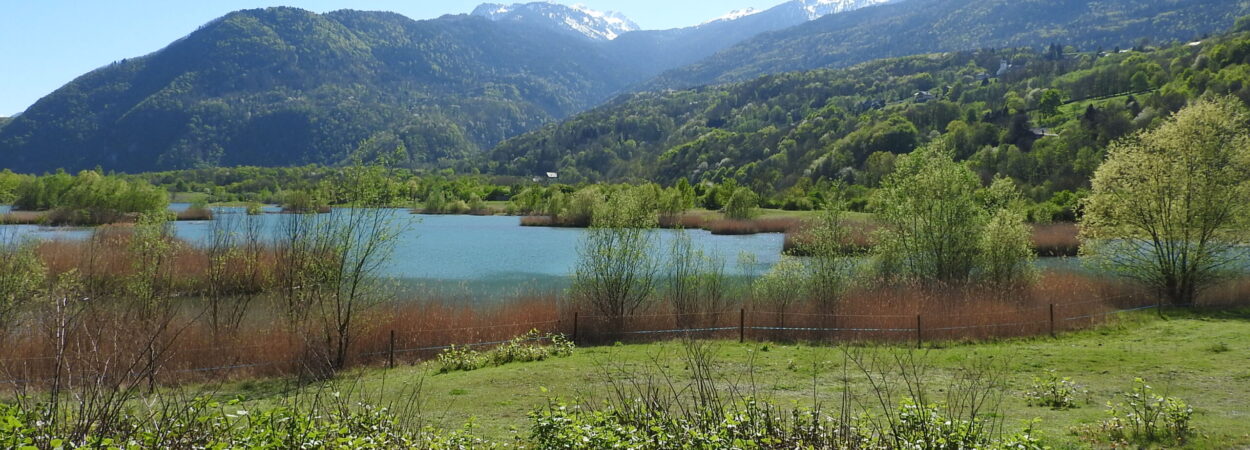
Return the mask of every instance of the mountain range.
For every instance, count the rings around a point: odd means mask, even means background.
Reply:
[[[761,34],[708,58],[665,73],[649,84],[649,88],[674,88],[742,81],[766,74],[821,68],[843,67],[870,60],[934,52],[1025,46],[1039,48],[1050,43],[1058,43],[1082,49],[1131,47],[1141,42],[1163,42],[1195,39],[1212,32],[1226,29],[1239,16],[1250,10],[1250,3],[1242,0],[1102,0],[911,0],[829,15],[785,29]]]
[[[1131,46],[1146,38],[1156,41],[1187,39],[1226,28],[1248,8],[1244,1],[1190,0],[1105,0],[1097,2],[1022,0],[793,0],[764,11],[742,11],[695,26],[668,30],[641,30],[622,15],[554,4],[482,5],[471,14],[416,21],[393,13],[345,11],[318,14],[290,7],[238,11],[213,21],[154,54],[122,60],[79,77],[0,126],[0,167],[27,172],[98,167],[128,172],[205,166],[335,164],[350,160],[385,158],[394,164],[472,170],[499,143],[603,104],[624,93],[748,80],[764,74],[845,66],[882,57],[985,47],[1041,46],[1054,42],[1078,46]]]

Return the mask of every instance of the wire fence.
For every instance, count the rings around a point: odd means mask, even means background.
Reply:
[[[353,365],[383,365],[392,367],[433,358],[450,348],[483,349],[513,342],[540,342],[560,333],[581,346],[628,341],[632,343],[667,340],[682,336],[745,341],[867,342],[898,343],[919,346],[931,342],[1053,335],[1092,327],[1115,315],[1158,308],[1159,304],[1142,304],[1142,299],[1125,297],[970,314],[869,315],[753,310],[639,315],[619,318],[571,311],[553,320],[418,330],[399,333],[393,330],[379,331],[390,335],[374,336],[353,350],[348,361]],[[299,342],[272,342],[265,344],[185,349],[171,348],[162,354],[157,374],[163,379],[186,381],[204,378],[269,376],[295,373],[307,361]],[[115,370],[121,357],[87,353],[53,356],[41,355],[0,359],[0,384],[17,385],[48,383],[58,380],[125,376],[130,372]],[[520,337],[532,330],[541,331],[537,336]]]

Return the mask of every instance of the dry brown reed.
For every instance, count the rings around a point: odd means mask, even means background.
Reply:
[[[520,225],[523,226],[540,227],[555,226],[555,221],[553,217],[549,216],[524,216],[520,218]]]
[[[0,216],[0,224],[17,225],[39,225],[47,222],[47,211],[13,211]]]
[[[544,332],[569,332],[553,297],[529,297],[492,307],[476,307],[439,300],[397,302],[367,311],[367,323],[353,343],[349,364],[357,366],[385,364],[392,352],[399,363],[431,359],[447,346],[505,341],[534,329]],[[303,349],[302,337],[284,324],[274,310],[278,305],[270,303],[255,306],[250,319],[232,334],[216,335],[203,319],[203,312],[190,304],[168,324],[168,338],[161,346],[159,381],[167,384],[297,374]],[[142,359],[144,346],[135,341],[136,336],[145,336],[144,320],[125,314],[124,305],[116,304],[111,307],[92,308],[78,321],[80,325],[66,335],[73,344],[60,366],[77,372],[75,376],[98,376],[121,377],[130,371],[127,362]],[[56,370],[55,349],[44,330],[47,324],[34,323],[23,333],[10,337],[0,352],[0,386],[21,384],[38,385],[52,378]]]
[[[715,235],[743,235],[763,233],[784,233],[799,229],[803,224],[802,219],[785,217],[775,217],[773,218],[762,218],[742,220],[728,219],[713,220],[706,222],[703,228]]]
[[[120,213],[105,211],[97,211],[62,209],[56,209],[48,211],[13,211],[0,216],[0,224],[17,225],[77,226],[92,226],[104,224],[131,223],[136,221],[138,215],[133,213]]]
[[[1226,307],[1236,307],[1250,304],[1250,279],[1244,278],[1240,278],[1223,282],[1204,291],[1197,300],[1196,304],[1201,307],[1213,307],[1217,308]]]
[[[843,342],[895,342],[975,340],[1049,334],[1052,330],[1051,309],[1054,305],[1054,332],[1079,329],[1102,323],[1116,311],[1156,305],[1155,297],[1131,284],[1114,279],[1086,275],[1073,272],[1047,272],[1033,286],[1010,289],[999,287],[944,287],[911,285],[897,286],[874,284],[853,289],[832,305],[796,298],[786,305],[741,303],[725,311],[710,312],[681,317],[662,305],[633,317],[614,319],[587,312],[579,317],[579,341],[594,343],[666,339],[690,333],[705,338],[744,338],[754,340]]]
[[[213,220],[213,213],[211,209],[207,208],[193,207],[176,213],[176,220],[181,221],[202,221]]]
[[[1039,256],[1046,257],[1078,256],[1080,244],[1078,236],[1079,230],[1075,223],[1067,222],[1034,225],[1032,236],[1034,248]]]
[[[854,254],[866,253],[872,246],[872,235],[879,226],[870,222],[854,221],[847,223],[849,227],[845,241],[842,246],[843,251]],[[806,250],[807,238],[807,224],[804,224],[785,233],[783,244],[783,253],[794,256],[809,256]]]
[[[116,224],[97,227],[89,239],[80,241],[55,240],[39,242],[36,252],[52,276],[74,271],[81,276],[93,292],[119,292],[128,277],[133,276],[137,267],[130,253],[133,224]],[[266,291],[279,272],[278,250],[272,247],[265,247],[251,255],[237,252],[223,256],[220,266],[225,272],[216,282],[228,281],[226,286],[217,286],[216,293],[253,293]],[[209,272],[213,261],[207,250],[173,238],[167,238],[172,251],[169,286],[161,286],[164,290],[180,296],[201,294],[210,290]],[[242,271],[258,270],[261,276],[249,276]],[[254,263],[245,263],[244,258],[256,258]]]
[[[661,216],[659,223],[660,227],[665,228],[700,229],[705,229],[711,220],[707,214],[692,214],[688,213],[674,216]]]
[[[450,345],[479,344],[482,349],[533,330],[570,334],[582,345],[618,342],[643,342],[684,337],[786,341],[928,343],[1042,335],[1092,327],[1115,317],[1115,311],[1154,306],[1154,297],[1132,285],[1115,280],[1070,272],[1048,272],[1032,287],[1009,290],[975,287],[942,289],[922,286],[861,287],[830,306],[799,300],[785,307],[747,302],[728,305],[724,310],[678,315],[662,303],[644,312],[620,320],[566,307],[563,299],[550,295],[525,297],[488,307],[455,300],[425,299],[387,303],[368,311],[350,353],[349,365],[385,365],[392,354],[399,364],[430,359]],[[164,384],[297,374],[303,346],[299,336],[282,322],[273,301],[260,302],[236,331],[217,336],[205,322],[199,305],[190,301],[173,321],[157,377]],[[75,343],[65,362],[81,375],[126,370],[117,363],[141,357],[132,337],[142,335],[143,321],[102,304],[90,310],[70,337]],[[11,384],[36,384],[49,378],[54,368],[46,324],[34,323],[0,349],[0,378]],[[1250,281],[1229,284],[1224,292],[1236,294],[1211,297],[1246,300]]]
[[[678,316],[661,298],[654,308],[626,318],[611,318],[567,307],[564,299],[553,295],[530,296],[485,306],[470,301],[433,298],[393,299],[366,312],[349,352],[351,365],[385,364],[392,354],[400,363],[429,359],[449,345],[480,344],[485,347],[534,330],[569,334],[582,344],[660,340],[689,335],[704,338],[794,341],[927,343],[1041,335],[1085,328],[1105,322],[1117,311],[1154,306],[1158,300],[1148,292],[1123,281],[1076,272],[1049,271],[1033,285],[1014,289],[995,287],[947,287],[871,284],[855,288],[830,305],[795,297],[784,305],[757,303],[741,297],[720,310]],[[175,317],[168,323],[156,376],[164,384],[298,374],[305,337],[283,322],[278,299],[263,297],[252,304],[243,323],[227,332],[215,331],[206,319],[204,299],[212,260],[205,250],[171,240],[173,250],[169,291],[178,303]],[[59,368],[81,377],[94,375],[125,376],[128,362],[141,359],[144,347],[135,341],[151,324],[150,319],[130,313],[124,295],[95,296],[66,338],[73,344]],[[134,229],[129,224],[99,227],[90,240],[80,242],[44,241],[36,250],[53,275],[76,270],[85,279],[87,293],[119,293],[136,268],[128,250]],[[0,378],[10,384],[38,384],[49,378],[58,367],[53,355],[51,314],[34,310],[25,324],[0,345]],[[250,278],[273,284],[280,258],[274,249],[263,249],[253,266],[268,272],[266,277],[225,276],[242,284],[217,287],[216,292],[263,292],[273,285],[246,284]],[[1211,306],[1243,305],[1250,297],[1250,280],[1238,280],[1207,291],[1201,304]],[[226,264],[230,270],[244,270],[245,264]]]

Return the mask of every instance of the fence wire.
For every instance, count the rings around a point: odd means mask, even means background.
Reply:
[[[1047,320],[924,328],[919,320],[914,327],[837,327],[748,325],[748,313],[743,309],[737,325],[663,329],[625,330],[610,332],[581,332],[587,336],[616,336],[713,333],[717,332],[738,331],[743,339],[748,331],[819,333],[906,333],[919,335],[924,332],[952,331],[1004,327],[1051,326],[1077,320],[1102,318],[1113,315],[1159,308],[1157,304],[1065,317],[1052,317]],[[357,353],[354,358],[370,358],[446,350],[453,348],[473,348],[500,345],[512,342],[531,342],[551,340],[551,335],[520,339],[516,338],[455,344],[435,345],[406,348],[389,348],[385,350]],[[158,373],[205,373],[275,366],[285,364],[298,364],[298,360],[285,359],[203,367],[184,368],[158,371]],[[788,313],[761,311],[752,311],[750,316],[781,317],[790,316],[841,319],[923,319],[922,315],[846,315],[811,313]],[[413,331],[414,335],[490,329],[511,328],[539,329],[544,326],[565,324],[565,320],[548,321]],[[211,350],[223,353],[261,348],[266,345],[250,345],[235,347],[174,350],[175,354],[193,353]],[[732,312],[690,314],[652,314],[630,317],[635,319],[642,318],[710,316],[720,318],[732,316]],[[0,359],[0,366],[6,367],[10,364],[57,360],[57,356],[33,356],[17,358]],[[57,378],[20,378],[0,380],[4,384],[24,384],[48,382]],[[574,342],[578,340],[578,320],[611,319],[600,315],[574,316],[572,322]],[[1013,312],[942,316],[935,319],[944,319],[1009,314]],[[1113,299],[1057,305],[1051,307],[1070,307],[1121,299]],[[86,377],[68,374],[60,378],[91,378],[109,375],[99,374]],[[1038,307],[1017,311],[1013,313],[1043,310],[1048,307]],[[547,330],[556,333],[562,333],[570,330]]]

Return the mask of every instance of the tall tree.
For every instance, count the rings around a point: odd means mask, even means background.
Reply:
[[[1250,218],[1250,113],[1240,101],[1230,97],[1199,101],[1175,114],[1160,127],[1119,140],[1110,147],[1107,160],[1095,173],[1081,226],[1084,252],[1094,264],[1149,285],[1174,304],[1192,304],[1203,289],[1243,268],[1247,252],[1245,246]]]

